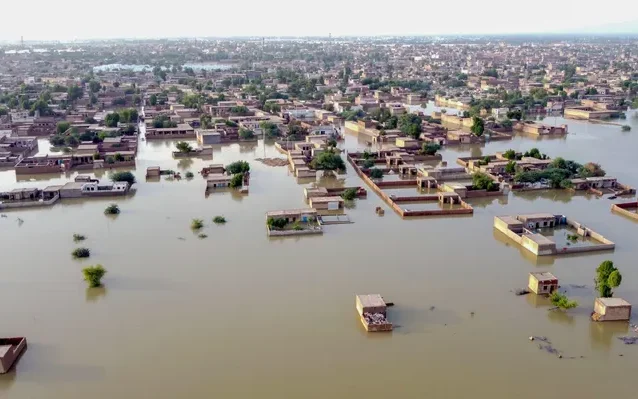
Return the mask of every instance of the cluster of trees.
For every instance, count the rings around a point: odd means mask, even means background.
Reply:
[[[255,138],[255,135],[253,131],[249,129],[244,128],[240,128],[238,134],[240,139],[245,140],[251,140]]]
[[[262,107],[264,111],[272,113],[277,113],[281,111],[281,107],[278,103],[274,102],[265,102],[263,106]]]
[[[555,158],[547,169],[539,171],[519,171],[514,177],[514,181],[524,183],[535,183],[544,180],[548,181],[552,188],[572,188],[571,179],[578,177],[582,178],[603,176],[607,173],[598,164],[590,162],[584,165],[571,160],[566,160],[560,157]]]
[[[274,123],[267,121],[265,121],[260,123],[260,127],[263,131],[266,138],[272,138],[279,137],[281,136],[281,132],[277,125]]]
[[[398,117],[391,115],[390,111],[386,108],[378,108],[370,113],[370,117],[380,123],[376,128],[383,129],[396,129],[398,125]]]
[[[439,144],[432,142],[427,142],[422,145],[422,147],[421,152],[425,155],[434,155],[439,151],[441,147]]]
[[[56,147],[76,147],[81,142],[91,142],[95,144],[100,143],[107,137],[117,137],[123,135],[123,132],[118,131],[116,132],[101,132],[87,131],[81,134],[76,131],[78,130],[65,128],[67,126],[61,126],[61,133],[57,133],[49,138],[49,142]]]
[[[398,120],[398,126],[401,131],[405,134],[415,139],[418,139],[422,131],[422,119],[418,115],[414,114],[407,113],[400,116]]]
[[[170,120],[169,116],[165,115],[158,115],[153,119],[152,124],[154,128],[172,128],[177,127],[177,122],[173,121]]]
[[[133,108],[126,108],[128,109],[123,109],[107,114],[105,118],[105,125],[108,127],[117,127],[119,123],[137,123],[139,117],[137,109]]]
[[[285,228],[288,223],[286,219],[282,218],[275,218],[271,217],[267,219],[267,224],[270,229],[281,229]]]
[[[383,171],[380,169],[376,168],[372,168],[370,171],[370,177],[373,179],[379,179],[383,178]]]
[[[246,173],[250,171],[250,166],[248,162],[244,161],[236,161],[226,166],[225,169],[229,174],[242,174]]]
[[[184,141],[180,141],[176,143],[176,147],[179,152],[187,154],[193,151],[193,150],[192,146],[188,143]]]
[[[346,110],[344,111],[339,115],[343,118],[348,121],[356,121],[364,117],[365,117],[365,112],[359,109],[355,110]]]
[[[338,151],[333,148],[321,153],[314,158],[313,159],[310,164],[311,167],[317,170],[345,170],[346,168],[345,164]]]
[[[249,109],[245,106],[234,106],[236,107],[232,107],[230,110],[231,113],[237,115],[246,115],[249,113]]]
[[[114,172],[110,175],[110,179],[115,182],[128,182],[130,187],[132,185],[136,182],[136,180],[135,176],[132,172],[128,171],[117,171],[119,172]]]
[[[472,175],[472,181],[473,183],[472,188],[476,190],[497,191],[499,190],[499,186],[491,177],[486,174],[482,172],[477,172]]]

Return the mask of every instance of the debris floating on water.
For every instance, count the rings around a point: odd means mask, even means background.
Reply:
[[[520,296],[525,295],[530,293],[529,290],[525,289],[515,289],[513,292],[516,294],[514,295]]]
[[[431,311],[435,310],[435,306],[432,306],[428,309]]]
[[[629,345],[637,344],[638,342],[638,336],[625,336],[623,337],[618,337],[619,340],[623,341],[624,344]]]

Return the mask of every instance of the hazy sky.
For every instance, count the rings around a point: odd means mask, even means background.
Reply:
[[[280,0],[270,2],[253,0],[224,1],[220,0],[189,0],[176,2],[156,0],[109,0],[105,2],[88,2],[84,0],[32,0],[27,3],[14,1],[4,1],[0,9],[4,17],[0,26],[0,40],[18,41],[22,35],[27,40],[59,40],[95,38],[139,37],[284,35],[293,36],[318,35],[373,35],[523,33],[582,31],[594,27],[621,24],[624,31],[638,32],[638,0],[616,0],[605,3],[567,0],[535,0],[527,5],[509,0],[488,0],[425,1],[421,0],[383,1],[322,0],[315,2]]]

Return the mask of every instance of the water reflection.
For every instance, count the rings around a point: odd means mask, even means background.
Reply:
[[[96,302],[101,298],[106,296],[107,292],[106,286],[102,286],[93,288],[87,288],[85,292],[85,298],[86,302]]]
[[[553,322],[566,325],[573,325],[575,322],[575,316],[566,311],[556,310],[548,310],[548,319]]]
[[[610,322],[591,322],[589,328],[591,340],[591,348],[596,350],[607,351],[611,348],[612,344],[616,343],[618,337],[625,335],[629,332],[629,325],[627,322],[619,321],[614,321]]]
[[[506,246],[514,248],[518,251],[525,260],[532,264],[536,266],[542,266],[553,265],[555,261],[555,256],[537,256],[528,250],[519,245],[502,232],[494,228],[493,231],[493,237],[498,241]]]
[[[513,196],[517,197],[523,200],[530,202],[540,199],[548,199],[557,202],[565,203],[569,203],[576,194],[573,192],[566,190],[553,190],[548,189],[548,190],[512,191]],[[591,199],[592,196],[583,194],[584,198]]]
[[[189,158],[181,158],[177,164],[177,167],[182,170],[185,170],[191,168],[194,162],[193,159]],[[212,159],[212,157],[209,158]]]
[[[532,293],[530,293],[526,295],[525,294],[526,300],[532,307],[537,308],[545,308],[549,309],[552,306],[548,296],[543,295],[539,295]]]

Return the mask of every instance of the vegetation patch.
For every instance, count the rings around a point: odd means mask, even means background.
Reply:
[[[202,219],[192,219],[191,224],[191,229],[195,230],[199,230],[203,228],[204,227],[204,223]]]
[[[84,241],[86,238],[86,236],[79,234],[75,233],[77,234],[73,234],[73,238],[74,242]]]
[[[225,224],[227,222],[225,218],[226,217],[220,216],[216,216],[213,218],[213,222],[216,224]]]
[[[88,258],[90,255],[90,250],[87,248],[82,247],[80,248],[76,248],[76,249],[72,251],[72,256],[75,258]]]
[[[120,213],[120,210],[118,205],[113,203],[114,204],[111,204],[105,209],[104,214],[109,215],[116,215]]]
[[[90,266],[82,269],[84,280],[88,283],[90,288],[96,288],[101,286],[101,280],[107,272],[105,268],[100,264],[94,266]]]

